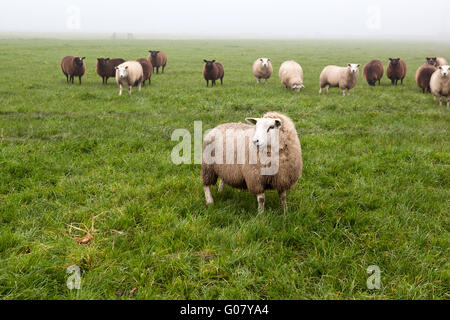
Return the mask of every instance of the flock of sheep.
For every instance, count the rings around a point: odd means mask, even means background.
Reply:
[[[162,67],[162,74],[167,64],[167,55],[162,51],[150,51],[149,58],[141,58],[134,61],[126,61],[122,59],[97,58],[97,73],[102,79],[103,83],[107,84],[108,78],[115,77],[116,81],[120,88],[118,95],[122,95],[123,86],[127,86],[130,95],[134,86],[138,86],[140,90],[147,80],[151,83],[151,78],[156,68],[156,74]],[[416,71],[416,84],[425,92],[431,92],[438,100],[442,106],[442,96],[446,98],[448,107],[450,103],[450,83],[448,74],[450,69],[448,62],[444,58],[437,57],[433,58],[426,58],[426,63]],[[328,93],[330,88],[338,88],[342,91],[344,96],[356,86],[359,76],[360,64],[349,64],[345,67],[331,66],[325,67],[320,76],[320,95],[325,87]],[[279,72],[280,81],[286,88],[298,91],[304,88],[302,67],[296,61],[285,61],[281,66]],[[85,57],[68,56],[63,58],[61,65],[62,70],[68,82],[74,83],[74,77],[78,77],[81,85],[81,79],[86,70]],[[203,76],[208,87],[210,81],[214,87],[219,79],[223,85],[224,67],[220,62],[204,60]],[[386,73],[393,85],[397,85],[399,80],[402,85],[407,72],[407,64],[399,58],[390,58]],[[369,85],[374,86],[377,82],[381,85],[381,80],[384,74],[384,66],[381,60],[372,60],[364,66],[363,75]],[[273,67],[269,58],[258,58],[253,65],[253,73],[259,84],[262,80],[267,83],[273,72]]]
[[[223,190],[224,185],[247,190],[257,197],[259,212],[264,210],[265,190],[277,190],[284,209],[287,210],[286,192],[295,186],[302,172],[303,165],[301,144],[293,121],[285,115],[271,111],[260,118],[249,118],[245,120],[250,124],[238,123],[228,123],[220,125],[209,132],[204,141],[202,157],[202,178],[206,202],[209,206],[214,203],[210,187],[216,184],[220,177],[219,192]],[[119,96],[124,86],[127,86],[130,94],[133,86],[138,86],[140,91],[146,80],[150,81],[155,69],[158,74],[161,67],[163,73],[167,63],[167,57],[163,51],[150,51],[149,57],[130,61],[121,59],[97,58],[97,73],[106,85],[109,77],[114,77],[120,88]],[[442,103],[442,97],[446,97],[448,107],[450,103],[450,68],[445,58],[426,58],[426,63],[418,68],[416,75],[416,83],[424,92],[430,92]],[[339,88],[344,96],[357,85],[359,74],[360,64],[349,64],[345,67],[333,66],[325,67],[320,75],[320,95],[324,88]],[[279,77],[283,85],[288,89],[299,91],[304,88],[302,67],[296,61],[284,61],[279,70]],[[61,67],[68,82],[74,82],[74,77],[79,77],[79,83],[86,70],[85,57],[68,56],[62,60]],[[399,58],[390,58],[386,73],[392,85],[403,84],[407,71],[406,63]],[[372,60],[364,66],[363,76],[370,86],[381,84],[384,73],[384,64],[379,60]],[[223,84],[224,66],[214,60],[204,60],[203,76],[208,88],[210,80],[214,87],[218,79]],[[253,65],[253,73],[259,84],[262,80],[267,83],[273,72],[270,58],[258,58]],[[262,163],[260,157],[255,163],[251,163],[250,158],[253,153],[259,154],[260,150],[266,150],[269,154],[277,151],[278,158],[277,169],[273,174],[263,174],[264,170],[274,163]],[[226,154],[218,161],[210,161],[212,154],[208,154],[212,149],[214,154],[220,147],[228,151],[231,145],[232,154]],[[238,159],[241,151],[238,146],[244,141],[244,162],[229,163],[228,159]],[[273,137],[274,132],[278,138],[275,147]]]

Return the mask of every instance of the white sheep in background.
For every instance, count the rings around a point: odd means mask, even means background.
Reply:
[[[446,59],[442,57],[437,57],[436,60],[436,67],[445,66],[445,65],[449,65]]]
[[[359,76],[359,70],[360,64],[348,64],[347,67],[332,66],[328,66],[324,68],[320,76],[320,89],[319,94],[321,94],[323,89],[328,85],[327,92],[328,94],[330,88],[339,87],[343,91],[343,95],[349,94],[349,91],[355,87],[357,83]]]
[[[245,120],[253,125],[241,123],[229,123],[218,126],[209,132],[204,141],[202,159],[202,178],[207,205],[214,204],[210,188],[220,178],[219,193],[225,184],[235,188],[248,189],[250,193],[257,197],[259,211],[264,211],[265,195],[265,190],[277,190],[284,209],[287,210],[286,191],[293,188],[301,175],[303,166],[301,146],[295,126],[290,117],[274,112],[266,113],[262,118],[249,118]],[[262,150],[270,151],[270,161],[265,161],[258,152]],[[211,156],[218,157],[211,162]],[[279,156],[275,159],[271,158],[275,154]]]
[[[440,66],[437,71],[434,72],[430,80],[430,86],[431,92],[434,96],[434,97],[439,99],[440,106],[442,106],[442,97],[446,97],[447,107],[450,105],[450,74],[449,76],[450,68],[449,64],[444,66]]]
[[[252,68],[254,76],[257,78],[257,83],[261,83],[260,82],[262,78],[266,84],[268,80],[272,75],[273,71],[272,63],[271,65],[271,60],[268,58],[258,58],[254,63]]]
[[[297,92],[304,88],[303,81],[303,71],[301,65],[294,61],[285,61],[281,66],[279,72],[279,76],[282,83],[287,89],[291,89]]]
[[[144,80],[143,69],[140,63],[136,61],[128,61],[123,63],[116,67],[116,81],[120,88],[119,97],[122,93],[123,86],[129,86],[129,95],[132,91],[132,87],[138,85],[139,87],[139,91],[141,91],[141,87]]]

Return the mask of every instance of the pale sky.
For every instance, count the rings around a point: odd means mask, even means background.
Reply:
[[[450,0],[340,0],[298,1],[292,0],[228,0],[224,1],[204,0],[149,0],[143,1],[131,0],[123,1],[64,0],[60,1],[42,0],[15,0],[3,5],[0,23],[0,32],[28,32],[125,33],[186,36],[195,35],[207,37],[222,36],[233,36],[237,37],[254,36],[259,38],[270,37],[344,37],[348,36],[365,37],[393,37],[397,35],[435,38],[450,34]]]

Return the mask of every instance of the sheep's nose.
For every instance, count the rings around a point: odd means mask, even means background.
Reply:
[[[259,140],[258,139],[254,139],[253,142],[254,145],[257,146],[259,145]]]

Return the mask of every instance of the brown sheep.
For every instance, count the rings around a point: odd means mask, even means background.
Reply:
[[[422,89],[423,93],[427,92],[431,92],[430,83],[431,77],[433,74],[437,69],[435,66],[429,64],[425,64],[418,69],[416,73],[416,82],[418,86],[418,87]]]
[[[154,51],[150,50],[149,52],[150,54],[148,60],[151,64],[153,69],[153,74],[155,71],[155,67],[156,69],[156,73],[159,74],[159,68],[162,67],[162,72],[163,74],[167,63],[167,58],[166,54],[162,51]]]
[[[81,57],[67,56],[62,59],[61,66],[62,71],[66,77],[67,83],[69,83],[69,76],[72,83],[73,85],[74,81],[74,77],[79,77],[79,83],[81,86],[81,78],[84,74],[86,69],[86,66],[84,62],[85,57],[79,58]]]
[[[363,76],[366,80],[370,86],[375,86],[378,81],[379,86],[380,84],[381,86],[381,80],[384,74],[384,68],[383,63],[379,60],[373,60],[366,64],[363,70]]]
[[[209,80],[213,81],[212,82],[212,86],[216,86],[215,85],[216,80],[220,79],[222,85],[223,84],[224,70],[223,66],[219,63],[214,60],[210,61],[204,59],[205,64],[203,70],[203,76],[207,83],[207,88],[209,85]]]
[[[136,60],[136,61],[140,63],[143,69],[143,73],[144,77],[143,85],[145,85],[145,81],[148,80],[149,82],[149,86],[151,83],[151,78],[153,71],[153,67],[150,61],[144,58],[140,58]]]
[[[406,76],[407,72],[407,67],[405,62],[399,58],[394,59],[390,57],[390,62],[387,69],[387,77],[391,80],[392,84],[393,85],[397,85],[399,80],[400,80],[402,85],[403,85],[403,81]]]
[[[106,85],[107,85],[107,82],[110,77],[115,77],[116,71],[115,67],[125,62],[125,60],[120,58],[113,59],[107,58],[97,58],[97,73],[101,78],[102,76],[102,83]]]

